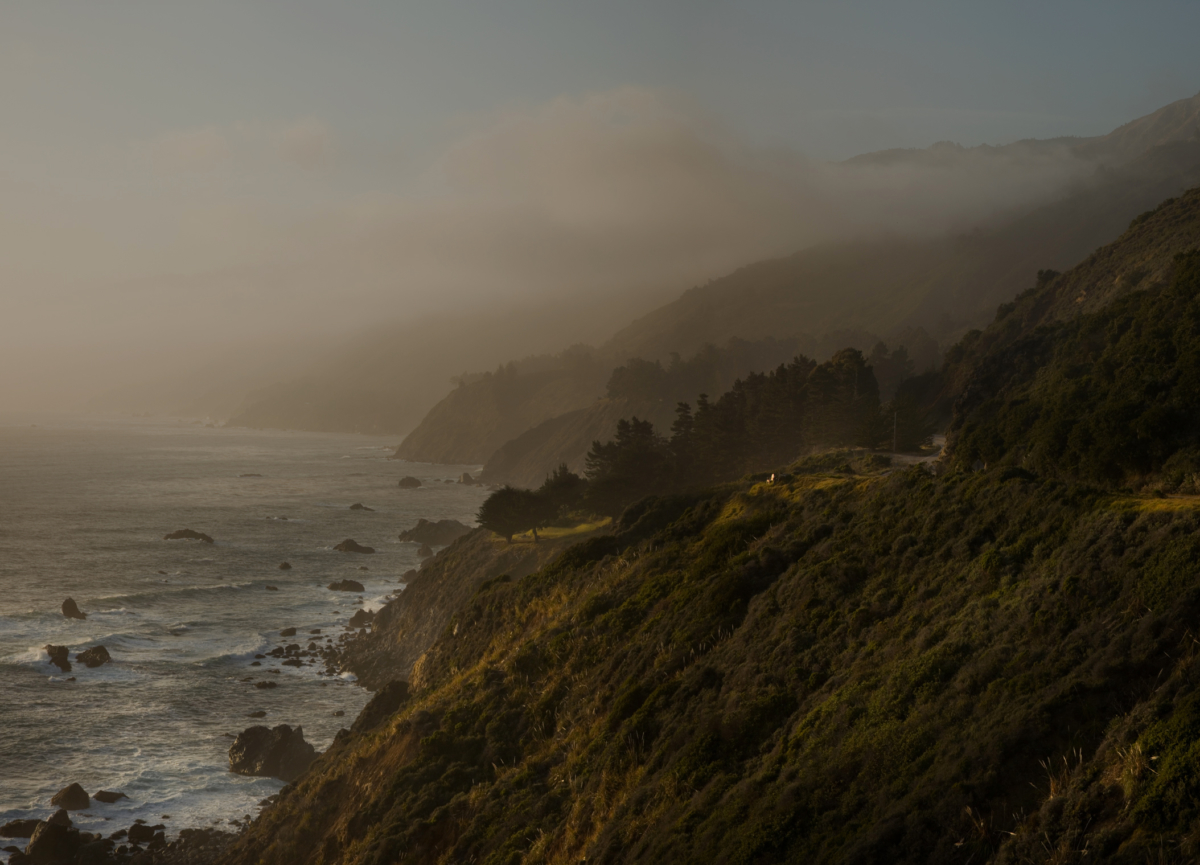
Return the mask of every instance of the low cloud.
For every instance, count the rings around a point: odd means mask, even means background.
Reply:
[[[18,197],[0,198],[0,223],[27,224],[30,206],[72,214],[73,235],[63,235],[55,218],[36,225],[40,240],[11,250],[0,270],[16,288],[5,300],[3,343],[16,353],[33,344],[63,351],[87,343],[89,376],[104,378],[105,344],[129,357],[136,349],[196,358],[213,345],[299,333],[345,332],[368,323],[530,301],[620,295],[631,316],[645,311],[631,297],[651,302],[764,257],[786,254],[809,245],[872,233],[937,233],[964,230],[1002,213],[1056,196],[1092,170],[1062,145],[964,149],[947,144],[929,151],[904,151],[836,164],[814,162],[795,152],[756,146],[677,96],[653,90],[627,88],[479,116],[423,164],[357,158],[387,145],[351,141],[319,118],[183,130],[162,135],[145,146],[152,175],[190,175],[194,182],[149,184],[136,175],[108,184],[109,196],[76,201],[60,188],[30,190],[24,209]],[[94,385],[78,377],[32,390],[78,397]],[[26,250],[81,250],[52,272],[47,258]],[[82,252],[105,249],[103,262]]]

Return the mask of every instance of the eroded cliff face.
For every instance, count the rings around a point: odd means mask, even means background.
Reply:
[[[393,680],[408,681],[414,664],[447,628],[456,612],[461,609],[483,583],[505,576],[516,581],[538,569],[585,535],[544,539],[536,544],[520,538],[511,545],[484,529],[477,529],[457,540],[426,562],[397,597],[377,612],[370,632],[351,641],[342,655],[341,666],[358,676],[360,683],[372,690],[378,690]]]

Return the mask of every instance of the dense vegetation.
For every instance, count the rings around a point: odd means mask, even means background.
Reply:
[[[847,446],[794,458],[812,445],[873,444],[886,432],[871,364],[854,349],[821,364],[805,359],[741,381],[715,401],[680,408],[670,438],[634,418],[591,452],[586,483],[564,468],[532,496],[557,508],[606,509],[634,496],[612,526],[517,580],[503,575],[479,582],[414,668],[407,702],[356,725],[256,822],[229,859],[235,863],[567,863],[588,862],[1184,863],[1200,858],[1200,561],[1200,499],[1194,490],[1200,401],[1200,252],[1169,258],[1170,280],[1120,285],[1101,308],[1063,314],[1062,287],[1080,285],[1079,272],[1044,273],[1038,285],[955,348],[941,373],[907,379],[893,401],[919,407],[956,398],[951,457],[936,466],[893,467],[885,455]],[[1123,239],[1080,266],[1123,274],[1144,266],[1147,231],[1189,220],[1200,198],[1192,192],[1133,226]]]
[[[1096,483],[1141,487],[1148,482],[1161,490],[1200,493],[1200,252],[1178,257],[1172,284],[1156,292],[1128,294],[1096,313],[1041,328],[992,354],[976,370],[971,389],[964,396],[958,420],[955,453],[962,463],[1019,464],[1041,474],[1080,478]]]

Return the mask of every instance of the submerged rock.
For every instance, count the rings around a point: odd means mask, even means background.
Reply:
[[[448,545],[458,538],[471,532],[472,528],[456,520],[450,519],[445,519],[435,522],[421,518],[413,528],[400,533],[398,537],[400,541],[439,546],[444,546]]]
[[[106,648],[102,645],[98,645],[76,654],[76,661],[83,663],[89,668],[95,668],[111,660],[111,658]]]
[[[50,655],[50,662],[56,666],[63,672],[70,672],[72,668],[68,658],[69,651],[68,647],[64,646],[47,645],[43,648]]]
[[[359,581],[348,579],[332,582],[327,587],[329,590],[347,592],[361,592],[365,591],[365,587]]]
[[[61,609],[64,616],[68,618],[77,619],[87,619],[86,614],[81,611],[74,600],[68,597],[63,603]]]
[[[163,540],[188,539],[195,539],[211,544],[215,542],[212,537],[204,533],[194,531],[190,529],[182,529],[167,534],[163,536]]]
[[[240,733],[229,751],[230,770],[238,774],[265,777],[274,777],[289,783],[300,776],[316,758],[316,752],[312,745],[304,741],[302,728],[280,725],[273,728],[262,726],[251,727]]]
[[[403,489],[414,489],[422,486],[422,482],[416,478],[411,476],[407,476],[398,481],[398,486]]]
[[[59,807],[68,811],[77,810],[86,810],[90,804],[90,798],[84,789],[77,783],[73,783],[61,790],[51,798],[51,804]]]
[[[363,511],[374,512],[374,509],[366,506],[360,503],[355,503],[350,506],[349,510],[356,510]]]
[[[353,539],[347,539],[334,547],[335,550],[350,553],[359,553],[370,554],[375,553],[375,549],[372,547],[360,545]]]

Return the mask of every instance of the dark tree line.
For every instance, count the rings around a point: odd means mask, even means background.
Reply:
[[[896,383],[897,395],[889,404],[881,405],[875,371],[860,351],[846,348],[821,365],[803,355],[766,373],[750,374],[713,402],[703,393],[694,404],[679,402],[669,437],[657,431],[649,421],[632,418],[619,421],[613,440],[594,443],[586,458],[586,481],[561,466],[537,492],[503,488],[486,502],[479,516],[481,524],[510,538],[509,526],[520,525],[514,532],[540,528],[574,509],[615,517],[628,505],[643,497],[734,480],[747,474],[780,468],[813,448],[847,446],[915,449],[928,440],[931,432],[915,395],[903,380]],[[875,354],[894,366],[887,371],[898,378],[912,371],[902,350],[889,354],[881,346]],[[492,509],[517,510],[523,515],[514,522],[495,519]]]

